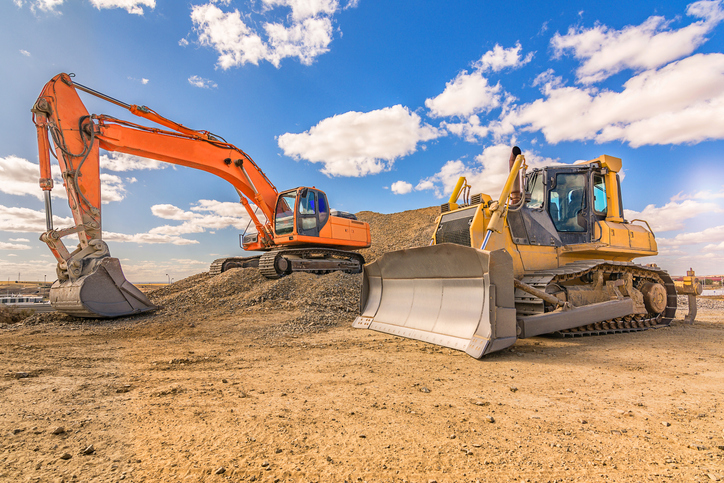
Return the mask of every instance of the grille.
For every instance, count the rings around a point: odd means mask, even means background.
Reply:
[[[470,233],[470,226],[475,212],[475,208],[473,208],[444,215],[441,220],[437,233],[436,239],[437,243],[452,243],[467,246],[471,246]]]

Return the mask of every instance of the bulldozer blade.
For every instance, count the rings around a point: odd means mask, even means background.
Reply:
[[[365,265],[360,303],[360,314],[352,325],[357,328],[365,328],[461,350],[476,358],[512,345],[517,339],[516,315],[514,301],[513,265],[511,256],[505,250],[486,251],[454,244],[445,243],[427,247],[402,250],[385,254],[375,262]]]
[[[90,274],[82,276],[75,280],[57,281],[53,284],[50,290],[50,302],[52,307],[59,311],[76,317],[99,318],[106,318],[130,315],[156,309],[146,296],[132,284],[126,280],[118,259],[108,257],[103,259]]]

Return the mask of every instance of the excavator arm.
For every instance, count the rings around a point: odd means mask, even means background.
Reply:
[[[124,277],[118,259],[111,258],[107,245],[102,241],[101,194],[99,148],[130,154],[203,170],[229,181],[236,189],[259,234],[257,244],[249,249],[267,248],[274,243],[271,225],[278,193],[275,187],[245,152],[206,131],[195,131],[165,118],[144,106],[128,105],[73,82],[69,74],[58,74],[46,84],[32,109],[38,140],[40,168],[40,187],[45,192],[47,230],[40,237],[50,248],[57,260],[58,279],[51,289],[51,304],[57,309],[70,315],[115,317],[154,309],[149,300]],[[75,226],[59,230],[53,229],[50,191],[53,187],[51,172],[51,155],[58,159]],[[152,128],[102,115],[89,115],[76,90],[84,91],[127,109],[135,115],[162,125],[172,130]],[[78,234],[79,246],[70,253],[60,238],[71,234]],[[259,208],[267,219],[262,224],[249,201]]]

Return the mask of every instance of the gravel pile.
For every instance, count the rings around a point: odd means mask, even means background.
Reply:
[[[365,257],[366,262],[372,262],[385,253],[402,249],[420,247],[429,245],[435,226],[435,221],[440,212],[440,206],[431,207],[390,214],[382,214],[366,211],[357,213],[357,217],[362,221],[369,223],[372,237],[372,245],[367,249],[358,251]]]

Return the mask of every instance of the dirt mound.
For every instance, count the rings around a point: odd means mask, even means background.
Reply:
[[[210,317],[239,317],[256,316],[270,318],[270,314],[278,315],[279,323],[273,327],[276,333],[294,333],[318,330],[328,326],[351,323],[357,312],[362,274],[351,275],[339,272],[322,275],[295,273],[277,280],[268,280],[255,268],[231,269],[213,278],[206,272],[194,275],[148,292],[149,299],[160,308],[152,313],[112,320],[104,319],[81,319],[58,313],[35,314],[22,321],[14,320],[5,324],[37,325],[42,324],[69,325],[97,325],[138,321],[163,323],[179,319],[204,319]],[[428,245],[434,228],[434,222],[439,212],[438,206],[399,213],[383,214],[366,211],[357,214],[358,218],[370,224],[373,242],[371,248],[359,251],[369,263],[388,251]]]
[[[381,214],[367,211],[363,211],[356,214],[359,220],[369,223],[371,231],[372,245],[367,249],[359,251],[368,263],[375,260],[385,253],[402,249],[426,246],[430,243],[434,228],[434,223],[440,212],[439,206],[431,207],[390,214]]]

